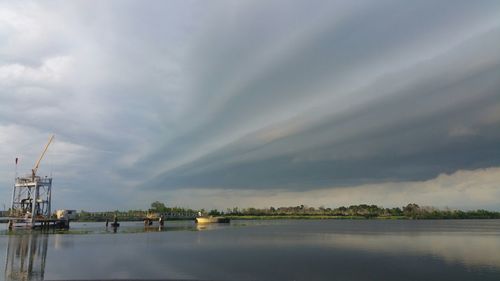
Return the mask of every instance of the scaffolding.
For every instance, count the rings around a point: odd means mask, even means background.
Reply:
[[[14,185],[10,217],[11,216],[23,221],[30,226],[36,226],[37,221],[45,221],[51,218],[51,198],[52,178],[46,177],[42,178],[38,176],[29,176],[25,177],[17,177]]]
[[[55,219],[51,218],[51,206],[52,178],[47,176],[43,177],[38,176],[37,173],[40,163],[46,153],[49,146],[53,140],[54,136],[52,135],[45,147],[31,172],[31,174],[23,177],[16,177],[12,195],[12,202],[10,211],[9,228],[11,229],[18,224],[22,224],[21,226],[32,228],[48,228],[52,227],[57,228],[69,228],[69,220]],[[16,163],[17,166],[17,158]]]

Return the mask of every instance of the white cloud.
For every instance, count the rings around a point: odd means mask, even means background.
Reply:
[[[34,165],[48,140],[49,135],[34,128],[16,125],[0,125],[0,167],[3,172],[0,176],[0,182],[5,185],[13,179],[14,163],[14,158],[19,158],[18,169],[21,174],[28,173]],[[76,165],[80,166],[82,162],[88,161],[89,157],[89,150],[83,146],[60,139],[56,136],[40,166],[40,173],[50,174],[54,169],[57,171],[65,171],[69,167]],[[63,178],[72,177],[67,173],[60,173]]]
[[[0,65],[0,86],[7,87],[19,86],[26,87],[36,85],[46,85],[48,86],[53,83],[61,82],[67,72],[71,62],[71,58],[67,56],[59,56],[45,59],[39,67],[35,67],[24,65],[17,63],[12,64]]]
[[[428,206],[473,209],[482,208],[486,206],[493,209],[500,210],[500,167],[474,170],[461,170],[451,174],[442,174],[435,178],[426,181],[394,182],[343,187],[328,188],[304,191],[272,190],[254,190],[250,188],[245,190],[211,189],[185,189],[172,192],[157,192],[163,195],[167,202],[172,205],[184,205],[184,202],[190,202],[197,207],[226,209],[236,206],[245,207],[295,206],[300,205],[333,207],[346,206],[357,204],[374,204],[386,207],[401,207],[411,203],[416,203],[423,206]]]

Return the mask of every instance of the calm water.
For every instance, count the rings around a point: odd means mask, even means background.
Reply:
[[[66,234],[25,234],[7,235],[4,224],[0,230],[0,263],[6,271],[0,277],[9,280],[123,279],[131,278],[140,279],[238,280],[500,280],[500,220],[413,221],[335,220],[313,221],[283,220],[279,221],[234,221],[229,225],[211,225],[205,228],[198,228],[191,222],[167,222],[168,226],[164,231],[159,232],[154,228],[145,233],[141,223],[123,223],[116,233],[105,228],[102,223],[72,224],[72,230]]]

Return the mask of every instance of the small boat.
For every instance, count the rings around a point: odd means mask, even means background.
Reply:
[[[195,220],[196,223],[229,223],[230,221],[230,219],[229,218],[221,217],[215,217],[211,216],[207,217],[203,216],[201,217],[197,217]]]

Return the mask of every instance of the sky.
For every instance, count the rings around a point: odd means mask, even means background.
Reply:
[[[172,206],[199,208],[263,207],[300,205],[333,207],[364,203],[394,207],[414,202],[426,206],[472,209],[484,208],[500,211],[500,1],[321,1],[278,0],[174,1],[0,1],[0,204],[9,206],[14,177],[29,172],[51,134],[55,134],[55,140],[41,164],[39,174],[54,176],[53,205],[57,208],[92,210],[145,209],[156,199]],[[17,156],[21,160],[16,168],[14,160]]]

